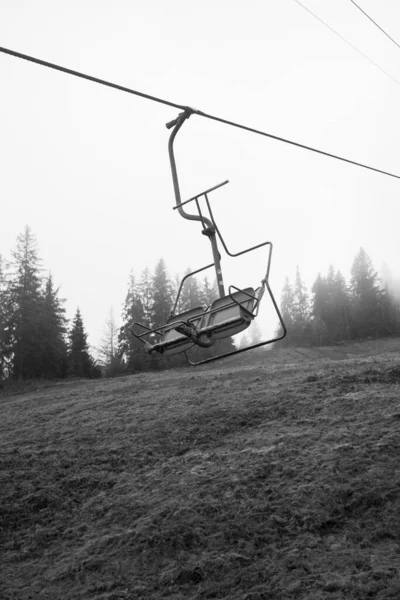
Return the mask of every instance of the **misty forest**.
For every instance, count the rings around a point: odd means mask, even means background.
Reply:
[[[153,273],[147,267],[138,277],[131,271],[125,300],[122,307],[122,325],[118,326],[113,309],[105,316],[104,333],[100,346],[94,349],[89,346],[83,317],[78,306],[72,319],[68,319],[59,288],[49,273],[45,276],[34,232],[27,226],[18,237],[9,261],[0,255],[0,379],[20,380],[39,378],[64,378],[70,376],[92,378],[183,365],[187,362],[184,356],[149,357],[143,349],[143,345],[131,335],[133,322],[139,322],[151,328],[162,326],[169,317],[180,282],[179,275],[171,278],[164,260],[160,258]],[[280,307],[288,332],[287,337],[279,344],[283,347],[294,346],[301,347],[337,344],[344,341],[386,337],[400,334],[400,305],[395,296],[389,269],[385,269],[384,278],[378,275],[367,253],[361,248],[352,261],[349,281],[331,265],[324,274],[318,274],[309,291],[297,266],[293,283],[286,277],[280,300]],[[200,305],[208,307],[217,296],[216,284],[205,277],[200,281],[193,277],[185,282],[179,302],[178,311],[182,312]],[[240,340],[241,346],[259,342],[261,333],[257,327],[253,327]],[[217,342],[216,346],[208,350],[209,354],[234,349],[234,342],[231,338]]]

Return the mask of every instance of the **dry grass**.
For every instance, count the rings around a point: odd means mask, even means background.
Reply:
[[[150,599],[193,599],[218,598],[248,600],[400,599],[400,358],[400,340],[318,351],[286,351],[243,358],[194,371],[180,370],[91,382],[73,382],[0,397],[1,452],[0,509],[1,559],[0,592],[1,600]]]

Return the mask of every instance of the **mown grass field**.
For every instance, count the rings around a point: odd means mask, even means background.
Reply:
[[[400,594],[400,339],[313,350],[289,350],[249,355],[195,370],[178,369],[162,373],[128,376],[116,379],[41,385],[22,393],[4,393],[0,396],[1,460],[0,499],[0,600],[98,600],[175,599],[284,600],[366,599],[399,600]]]

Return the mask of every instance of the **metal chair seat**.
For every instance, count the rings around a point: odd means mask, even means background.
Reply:
[[[170,355],[188,350],[194,345],[194,342],[186,336],[175,329],[175,326],[182,323],[190,323],[197,328],[200,328],[203,320],[204,312],[204,308],[200,306],[169,318],[163,330],[161,340],[151,346],[151,352],[155,351]]]
[[[254,289],[250,287],[214,301],[205,317],[204,324],[198,332],[204,334],[210,334],[213,339],[221,339],[235,335],[248,327],[254,318],[253,311],[256,300],[256,295]]]

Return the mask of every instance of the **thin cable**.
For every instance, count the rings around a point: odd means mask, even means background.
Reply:
[[[235,127],[285,143],[303,149],[350,164],[366,169],[371,170],[400,180],[400,176],[395,174],[372,167],[359,162],[355,161],[333,154],[296,142],[268,133],[246,126],[218,117],[204,113],[200,111],[196,111],[196,113],[203,117]]]
[[[151,95],[141,92],[89,75],[52,63],[5,48],[0,47],[0,52],[46,67],[80,78],[109,87],[150,100],[183,110],[187,107],[165,100],[161,99]]]
[[[298,0],[294,1],[301,6],[305,10],[337,36],[356,51],[373,65],[377,68],[388,77],[397,84],[400,85],[400,82],[378,64],[360,50],[354,45],[345,38],[329,25],[303,4]]]
[[[30,56],[8,49],[0,47],[0,52],[49,68],[96,83],[150,100],[199,115],[205,118],[212,120],[259,135],[309,151],[362,168],[382,174],[393,178],[400,179],[400,175],[386,171],[330,153],[278,136],[247,126],[193,109],[191,109],[184,105],[179,104],[154,96],[104,80],[76,71]]]
[[[381,32],[387,37],[400,49],[400,44],[389,35],[376,21],[359,6],[354,0],[350,0],[356,7],[356,8],[364,14]]]

